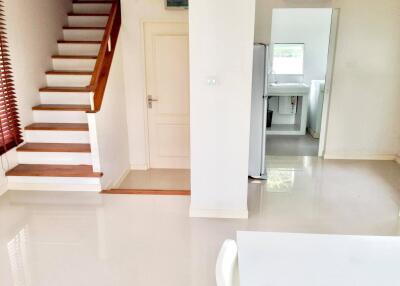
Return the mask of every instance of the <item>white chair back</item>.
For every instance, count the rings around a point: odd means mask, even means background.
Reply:
[[[217,259],[216,268],[216,278],[217,286],[239,286],[238,263],[238,250],[236,242],[233,240],[226,240],[223,244],[220,251]]]

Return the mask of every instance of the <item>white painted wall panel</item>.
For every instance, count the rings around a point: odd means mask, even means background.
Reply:
[[[228,217],[247,217],[247,196],[250,123],[250,111],[252,80],[253,43],[255,4],[255,0],[225,0],[221,1],[207,0],[198,1],[191,0],[189,12],[190,41],[191,113],[191,186],[192,190],[191,205],[191,216]],[[209,77],[215,78],[218,83],[214,86],[206,85]]]
[[[71,9],[72,4],[70,0],[61,0],[57,1],[51,0],[4,0],[4,13],[6,18],[9,47],[19,111],[22,126],[27,125],[33,121],[33,114],[31,108],[39,103],[38,89],[45,85],[45,71],[51,69],[51,55],[57,53],[57,40],[62,38],[62,26],[66,24],[67,14]],[[14,167],[17,163],[16,151],[11,151],[2,157],[8,164],[4,168],[8,169]],[[0,173],[0,195],[7,190],[7,182],[3,172]]]
[[[123,78],[123,68],[122,51],[120,41],[118,41],[110,73],[107,84],[101,109],[98,113],[93,114],[89,114],[89,125],[91,141],[91,148],[93,156],[93,165],[95,170],[103,172],[102,183],[102,188],[107,189],[111,187],[115,187],[115,183],[119,181],[121,177],[125,175],[130,168],[129,160],[128,133],[126,112],[125,94]]]

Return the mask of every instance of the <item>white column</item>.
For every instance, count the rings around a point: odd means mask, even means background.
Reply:
[[[247,206],[248,168],[251,90],[255,11],[255,0],[191,0],[189,12],[190,35],[191,113],[191,184],[192,194],[190,215],[195,217],[248,218]]]

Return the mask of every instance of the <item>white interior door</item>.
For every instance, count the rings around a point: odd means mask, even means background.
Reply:
[[[186,169],[190,168],[190,145],[189,102],[189,49],[188,24],[184,23],[145,23],[145,30],[146,76],[148,119],[149,150],[150,168],[173,168]]]

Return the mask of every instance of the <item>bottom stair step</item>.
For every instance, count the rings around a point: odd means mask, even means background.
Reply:
[[[102,173],[94,172],[93,173],[92,166],[88,165],[54,165],[24,164],[20,164],[6,173],[6,176],[11,177],[9,176],[37,177],[65,177],[88,178],[98,178],[102,177]]]
[[[102,188],[101,173],[92,172],[92,166],[88,165],[61,165],[21,164],[6,173],[8,182],[8,189],[11,190],[34,191],[46,191],[73,192],[77,191],[82,192],[101,192]]]

